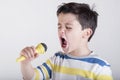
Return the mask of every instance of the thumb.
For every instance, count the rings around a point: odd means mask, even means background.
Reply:
[[[37,53],[33,56],[36,58],[38,58],[39,54]]]

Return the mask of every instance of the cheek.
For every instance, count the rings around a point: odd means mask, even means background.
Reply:
[[[74,42],[75,43],[80,41],[81,37],[80,33],[78,32],[72,32],[68,34],[67,35],[68,39],[70,42]]]
[[[58,31],[58,38],[60,35],[60,31]]]

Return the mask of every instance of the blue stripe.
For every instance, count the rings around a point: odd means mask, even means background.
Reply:
[[[60,52],[59,52],[55,54],[56,58],[58,56],[63,59],[64,59],[65,55]]]
[[[102,60],[97,58],[72,58],[64,54],[60,53],[56,53],[55,56],[57,57],[58,56],[63,59],[71,59],[83,61],[90,63],[99,64],[101,66],[111,66]]]
[[[81,61],[85,61],[90,63],[99,64],[101,66],[111,66],[107,64],[102,60],[95,58],[83,58],[85,59],[80,59]]]
[[[52,71],[51,70],[46,63],[43,63],[43,66],[47,69],[50,79],[51,77],[52,73],[51,75]]]
[[[40,66],[36,67],[42,72],[43,76],[43,80],[45,80],[45,77],[43,72]]]

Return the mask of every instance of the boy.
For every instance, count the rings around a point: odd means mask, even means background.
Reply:
[[[24,80],[32,80],[30,79],[39,80],[46,80],[50,79],[55,80],[112,80],[111,71],[109,64],[105,61],[100,58],[93,52],[88,48],[88,43],[93,35],[97,26],[97,20],[98,14],[94,11],[90,9],[88,4],[77,3],[71,2],[72,3],[67,3],[60,6],[59,7],[57,11],[58,23],[58,34],[61,46],[64,52],[60,52],[54,53],[56,54],[45,62],[47,63],[44,63],[36,68],[33,68],[30,62],[38,56],[38,55],[35,51],[35,47],[27,47],[22,50],[20,54],[26,57],[27,58],[26,60],[21,62],[21,69]]]

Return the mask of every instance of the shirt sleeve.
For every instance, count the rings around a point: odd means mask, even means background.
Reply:
[[[98,74],[95,80],[113,80],[111,68],[110,70],[110,66],[105,66],[100,69]]]
[[[47,80],[52,78],[52,73],[54,66],[55,65],[53,65],[56,58],[55,54],[54,56],[49,59],[44,63],[40,66],[37,66],[34,70],[35,74],[34,72],[34,76],[32,80]]]

